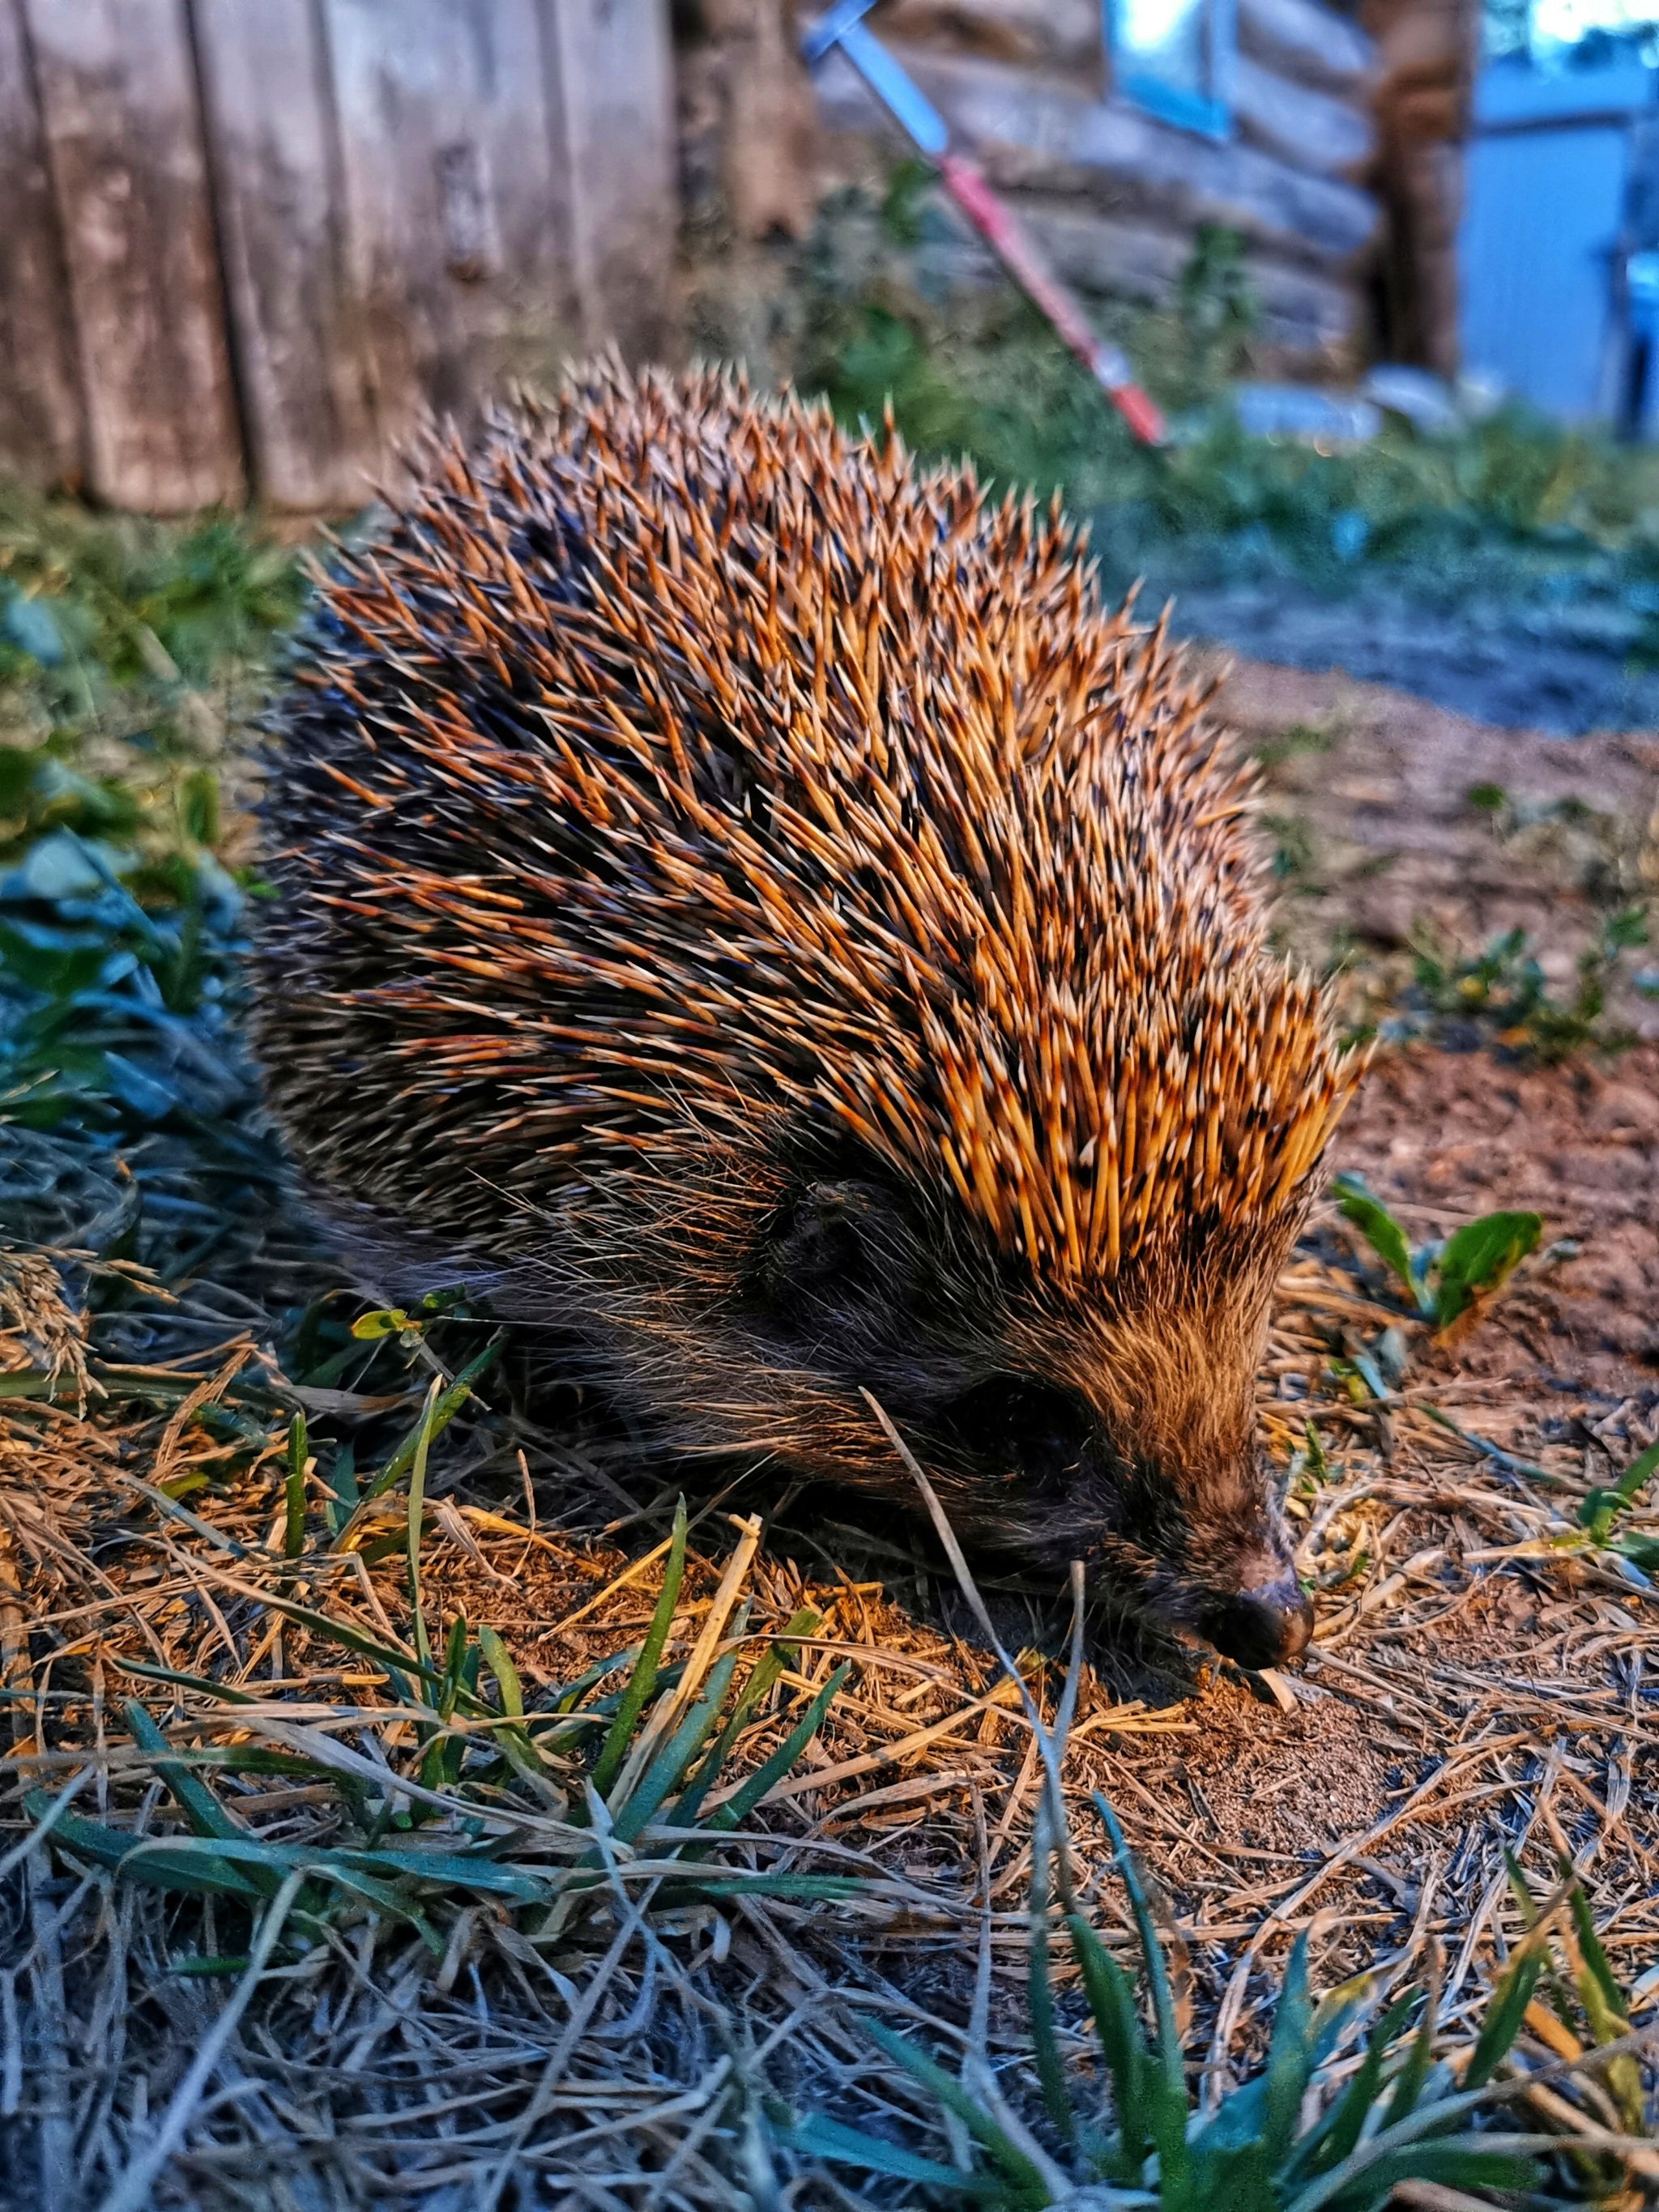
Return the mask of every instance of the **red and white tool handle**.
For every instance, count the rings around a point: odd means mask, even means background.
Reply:
[[[960,155],[945,153],[935,157],[938,173],[954,204],[994,251],[1018,283],[1043,313],[1067,348],[1093,374],[1139,441],[1155,446],[1164,442],[1165,422],[1155,403],[1134,380],[1127,361],[1118,349],[1102,341],[1089,325],[1076,301],[1048,270],[1018,223],[975,164]]]

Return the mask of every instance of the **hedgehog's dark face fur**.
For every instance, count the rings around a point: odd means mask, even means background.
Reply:
[[[476,463],[450,451],[380,549],[340,565],[284,706],[270,805],[281,902],[264,929],[256,1030],[274,1105],[301,1168],[388,1291],[476,1280],[504,1316],[556,1334],[561,1364],[611,1392],[666,1452],[734,1454],[915,1500],[869,1397],[905,1435],[965,1539],[1090,1568],[1101,1591],[1260,1666],[1298,1651],[1310,1626],[1255,1430],[1252,1398],[1273,1285],[1313,1195],[1322,1149],[1358,1071],[1336,1051],[1322,992],[1267,951],[1249,789],[1161,637],[1104,610],[1067,528],[840,433],[793,402],[761,406],[714,378],[632,384],[608,370],[547,411],[501,422]]]
[[[1271,1277],[1251,1253],[1195,1280],[1160,1276],[1117,1285],[1118,1297],[1060,1304],[1031,1295],[1028,1283],[912,1214],[902,1194],[878,1181],[842,1176],[799,1182],[761,1235],[754,1289],[760,1331],[806,1374],[872,1389],[919,1455],[963,1538],[1043,1563],[1060,1577],[1079,1558],[1119,1605],[1194,1631],[1242,1662],[1259,1667],[1296,1656],[1306,1642],[1312,1615],[1294,1572],[1274,1484],[1255,1437],[1252,1382],[1265,1333]],[[884,1454],[869,1471],[904,1495],[905,1474]]]
[[[915,1508],[915,1490],[861,1395],[876,1397],[921,1462],[964,1541],[1063,1572],[1078,1558],[1113,1607],[1194,1632],[1251,1668],[1284,1662],[1304,1648],[1313,1616],[1295,1576],[1274,1482],[1255,1436],[1253,1389],[1279,1252],[1214,1240],[1203,1266],[1171,1261],[1117,1279],[1111,1296],[1060,1297],[1000,1256],[948,1201],[927,1206],[879,1164],[847,1147],[785,1164],[726,1155],[723,1174],[652,1193],[618,1243],[565,1218],[537,1259],[495,1280],[498,1303],[559,1326],[579,1284],[588,1301],[591,1373],[627,1401],[670,1450],[744,1455],[811,1479],[848,1483]]]

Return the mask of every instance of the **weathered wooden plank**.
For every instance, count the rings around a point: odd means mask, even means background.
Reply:
[[[377,417],[383,437],[405,439],[428,411],[470,422],[482,402],[513,377],[546,378],[576,337],[568,234],[572,226],[547,106],[544,50],[534,0],[323,0],[339,129],[346,276],[373,365]]]
[[[82,418],[64,264],[30,58],[17,0],[0,0],[0,466],[38,486],[78,478],[82,465]]]
[[[1237,33],[1241,49],[1267,66],[1302,82],[1338,91],[1359,88],[1375,64],[1373,43],[1357,25],[1316,0],[1236,0]]]
[[[1190,233],[1171,226],[1104,217],[1068,204],[1022,202],[1019,215],[1057,273],[1080,291],[1162,307],[1172,303],[1193,249]],[[1361,319],[1362,304],[1357,287],[1302,267],[1285,264],[1256,248],[1246,255],[1246,270],[1261,309],[1261,337],[1281,354],[1329,358],[1352,343]]]
[[[24,0],[70,283],[87,427],[88,480],[94,495],[118,506],[176,513],[241,497],[244,482],[198,97],[183,0]]]
[[[380,457],[363,323],[345,286],[337,215],[338,159],[325,50],[312,0],[195,0],[195,24],[235,353],[247,423],[252,475],[260,496],[276,506],[304,511],[362,505]]]
[[[1231,104],[1243,135],[1295,167],[1322,173],[1340,174],[1353,170],[1369,156],[1376,141],[1370,114],[1358,103],[1297,82],[1267,68],[1243,52],[1235,56],[1231,70]]]
[[[1091,73],[1096,87],[1103,81],[1103,12],[1098,0],[884,0],[870,25],[883,38],[951,48],[1029,66]]]
[[[665,349],[672,333],[672,269],[676,221],[672,56],[665,0],[542,0],[554,121],[568,185],[572,252],[586,343],[590,348],[614,339],[631,358],[645,358]]]
[[[1085,193],[1103,213],[1157,215],[1188,228],[1203,220],[1224,222],[1275,252],[1317,262],[1344,261],[1370,240],[1377,212],[1371,198],[1349,184],[1299,169],[1255,147],[1236,142],[1217,143],[1172,128],[1121,100],[1103,100],[995,63],[896,46],[894,50],[969,144],[976,148],[994,182],[1006,187]],[[842,56],[834,53],[815,73],[827,119],[839,128],[884,128],[884,112]]]

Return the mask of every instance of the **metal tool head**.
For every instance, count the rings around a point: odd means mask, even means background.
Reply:
[[[876,4],[876,0],[836,0],[836,3],[820,17],[801,35],[800,50],[804,59],[809,66],[822,59]]]

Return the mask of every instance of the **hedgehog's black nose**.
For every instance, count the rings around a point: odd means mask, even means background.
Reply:
[[[1249,1669],[1281,1665],[1300,1656],[1310,1639],[1314,1619],[1312,1605],[1293,1577],[1287,1576],[1267,1585],[1243,1591],[1216,1604],[1205,1616],[1202,1632],[1222,1654]]]

